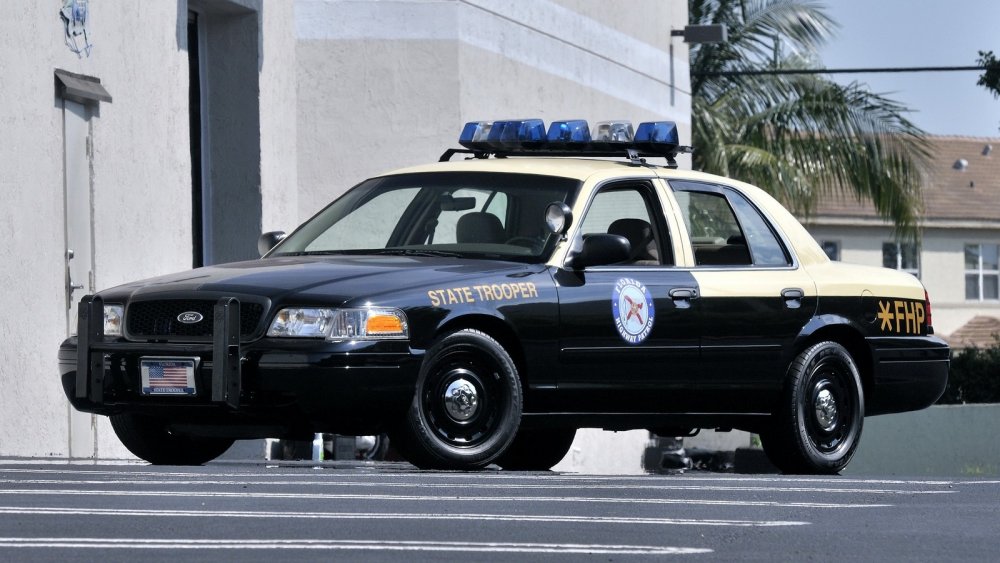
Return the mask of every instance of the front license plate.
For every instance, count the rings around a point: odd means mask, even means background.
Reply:
[[[142,395],[195,395],[196,387],[194,374],[200,358],[152,357],[140,358]]]

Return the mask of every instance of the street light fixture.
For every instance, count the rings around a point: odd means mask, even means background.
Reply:
[[[684,42],[690,44],[713,43],[720,43],[727,42],[727,26],[724,24],[708,24],[704,25],[690,25],[686,26],[682,29],[671,29],[671,37],[683,37]],[[674,51],[673,42],[669,46],[670,70],[670,103],[672,107],[675,103],[675,84],[674,61]]]
[[[675,29],[671,30],[671,37],[683,37],[683,41],[686,43],[698,44],[703,43],[721,43],[727,41],[727,26],[724,24],[708,24],[704,25],[690,25],[686,26],[682,29]]]

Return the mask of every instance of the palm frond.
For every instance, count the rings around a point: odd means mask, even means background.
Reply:
[[[758,69],[767,65],[785,68],[802,68],[815,59],[815,51],[837,27],[818,2],[807,0],[689,0],[689,13],[693,23],[725,23],[729,28],[729,43],[692,47],[693,100],[692,107],[695,168],[731,176],[762,186],[796,213],[811,215],[819,198],[839,194],[872,202],[880,216],[895,223],[899,238],[916,238],[918,217],[922,209],[920,193],[929,160],[928,145],[921,130],[906,118],[907,108],[883,95],[873,93],[860,83],[840,85],[821,75],[754,75],[704,76],[705,71]],[[790,53],[775,52],[776,43],[790,45]]]

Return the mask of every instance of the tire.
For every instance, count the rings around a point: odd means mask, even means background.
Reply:
[[[760,436],[765,454],[783,473],[824,474],[836,474],[848,465],[858,446],[863,426],[864,414],[864,397],[858,370],[852,357],[842,345],[827,340],[812,346],[800,354],[790,365],[785,389],[771,425]]]
[[[520,430],[511,444],[495,462],[504,470],[523,471],[547,471],[560,462],[570,450],[576,434],[576,428],[567,429],[560,428],[554,429]]]
[[[360,459],[367,461],[380,461],[385,460],[390,447],[389,438],[385,433],[374,435],[375,441],[375,445],[371,448],[365,451],[360,452]]]
[[[201,465],[218,457],[232,446],[234,439],[200,437],[175,434],[168,429],[166,423],[160,419],[138,415],[125,414],[111,416],[110,421],[115,433],[128,450],[138,457],[154,465]]]
[[[406,460],[422,469],[479,469],[492,463],[513,440],[519,427],[522,409],[522,389],[515,364],[500,344],[485,333],[469,328],[445,335],[428,350],[420,370],[413,400],[406,417],[390,434],[390,440]]]

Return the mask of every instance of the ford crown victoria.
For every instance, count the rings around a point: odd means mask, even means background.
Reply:
[[[123,285],[86,297],[79,305],[79,335],[64,341],[59,352],[62,384],[75,409],[109,416],[119,438],[135,455],[155,464],[200,464],[216,458],[238,438],[308,436],[318,432],[389,435],[403,457],[421,468],[549,469],[567,453],[578,428],[645,429],[664,435],[687,435],[701,429],[742,429],[759,433],[766,455],[785,472],[836,473],[846,466],[858,446],[865,416],[922,409],[934,403],[946,385],[950,349],[933,334],[930,300],[917,278],[898,271],[832,262],[795,218],[761,189],[730,179],[676,169],[677,129],[669,123],[616,123],[555,122],[547,131],[539,120],[470,123],[440,162],[396,171],[363,181],[291,233],[261,235],[262,259],[207,267]]]

